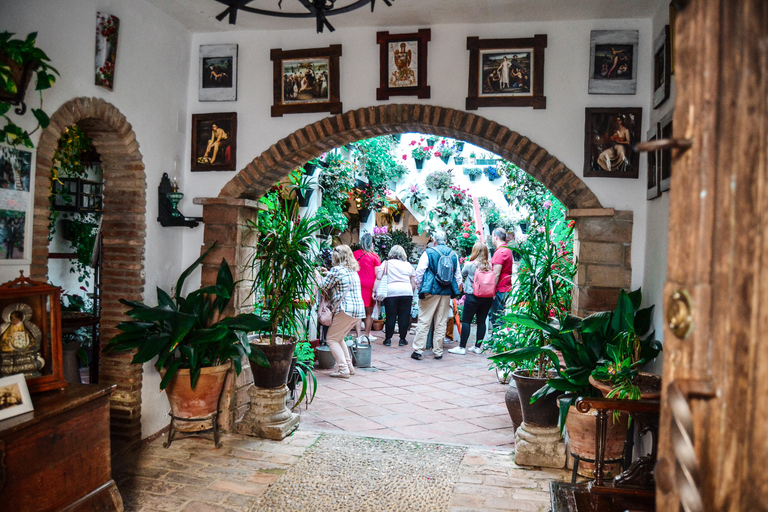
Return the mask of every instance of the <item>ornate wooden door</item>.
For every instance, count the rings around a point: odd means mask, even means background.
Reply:
[[[764,0],[678,0],[675,72],[677,89],[674,119],[674,141],[691,141],[690,150],[675,149],[671,189],[668,270],[664,309],[668,325],[665,331],[664,366],[659,465],[657,469],[657,503],[659,511],[768,511],[768,269],[768,2]]]

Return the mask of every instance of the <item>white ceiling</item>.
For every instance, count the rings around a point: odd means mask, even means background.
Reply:
[[[328,17],[330,23],[336,28],[356,26],[385,27],[410,26],[427,26],[439,24],[543,21],[562,20],[626,18],[651,18],[658,4],[659,0],[392,0],[392,6],[387,6],[383,0],[376,0],[374,13],[368,5],[352,12]],[[177,20],[192,32],[210,32],[234,30],[289,30],[315,28],[315,20],[311,18],[280,18],[239,11],[236,25],[230,25],[226,19],[220,22],[214,17],[226,9],[225,5],[213,0],[147,0]],[[278,0],[252,0],[248,5],[256,8],[277,9]],[[304,12],[298,0],[282,0],[282,9],[286,12]],[[347,5],[353,0],[336,0],[339,6]]]

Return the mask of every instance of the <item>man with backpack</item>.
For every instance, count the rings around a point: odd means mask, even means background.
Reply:
[[[515,240],[513,232],[507,233],[502,227],[498,227],[493,230],[492,239],[495,249],[491,262],[496,278],[496,291],[494,300],[489,315],[493,330],[497,330],[499,314],[503,314],[507,296],[512,287],[512,278],[514,261],[512,251],[507,245],[507,240],[511,235],[511,240]]]
[[[456,253],[445,245],[447,237],[445,232],[438,231],[433,234],[434,247],[428,248],[422,253],[417,266],[414,279],[419,292],[419,313],[411,358],[420,360],[425,349],[428,333],[431,325],[434,320],[433,353],[436,359],[442,359],[444,336],[437,334],[445,332],[449,313],[450,299],[459,296],[459,283],[461,279],[458,257]]]

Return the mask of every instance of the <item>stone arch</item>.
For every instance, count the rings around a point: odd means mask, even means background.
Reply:
[[[216,250],[209,257],[203,267],[202,282],[206,285],[215,283],[217,267],[211,262],[220,262],[222,257],[235,264],[235,268],[243,268],[253,253],[252,238],[248,236],[247,221],[255,218],[256,200],[297,167],[331,149],[363,139],[380,135],[419,132],[460,139],[493,152],[514,163],[545,185],[568,209],[569,215],[576,223],[576,252],[580,256],[572,309],[578,316],[614,307],[620,289],[628,289],[631,284],[631,259],[632,212],[617,212],[610,208],[603,208],[596,196],[572,170],[541,146],[509,128],[474,114],[444,107],[415,104],[393,104],[363,108],[325,118],[298,130],[275,143],[251,162],[223,187],[217,198],[196,199],[196,203],[203,205],[204,243],[206,248],[217,242]],[[229,379],[220,407],[224,413],[219,416],[221,428],[228,429],[246,412],[249,374],[245,378]],[[248,289],[239,289],[237,299],[248,296]]]
[[[51,124],[42,132],[38,146],[35,173],[33,240],[41,242],[33,244],[30,274],[33,279],[48,281],[48,209],[53,155],[64,130],[77,123],[92,140],[101,157],[105,184],[103,202],[103,257],[101,299],[101,347],[118,332],[115,325],[126,319],[118,299],[142,300],[144,288],[144,258],[146,231],[146,179],[142,157],[132,126],[115,106],[101,99],[80,97],[66,102],[51,117]],[[116,384],[117,388],[111,399],[111,431],[114,440],[129,442],[139,441],[141,436],[141,400],[142,366],[130,364],[131,354],[103,354],[100,363],[99,377],[102,384]]]

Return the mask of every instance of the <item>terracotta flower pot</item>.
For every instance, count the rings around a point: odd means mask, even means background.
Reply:
[[[659,400],[661,396],[661,376],[645,372],[639,372],[635,379],[635,384],[639,385],[641,389],[641,399]],[[590,374],[589,379],[590,384],[599,390],[605,398],[613,388],[612,384],[594,379]]]
[[[557,396],[553,394],[538,400],[531,405],[530,399],[533,394],[546,384],[547,378],[530,377],[528,371],[516,370],[513,375],[519,395],[521,403],[523,420],[526,424],[542,427],[558,426],[559,412],[557,405]]]
[[[513,434],[523,421],[521,403],[518,391],[515,382],[510,382],[507,387],[507,390],[505,394],[505,403],[513,425]]]
[[[570,453],[584,459],[595,460],[596,411],[591,411],[587,413],[580,413],[575,406],[570,406],[566,421],[566,429],[568,436],[568,449]],[[607,422],[608,430],[606,440],[605,461],[622,459],[628,426],[628,417],[627,413],[622,413],[615,421],[611,413]],[[594,464],[582,460],[579,465],[578,474],[588,478],[593,478]],[[621,471],[621,462],[606,464],[605,470],[613,476]],[[569,458],[569,467],[573,467],[573,460]]]
[[[226,376],[232,363],[228,362],[225,364],[213,367],[203,368],[194,390],[190,386],[189,369],[179,369],[166,388],[166,393],[168,397],[171,409],[171,413],[174,417],[187,419],[196,418],[203,418],[217,411],[219,399],[222,391]]]
[[[381,320],[373,320],[372,326],[372,330],[377,331],[382,331],[384,327],[384,322],[386,321],[379,319]]]

